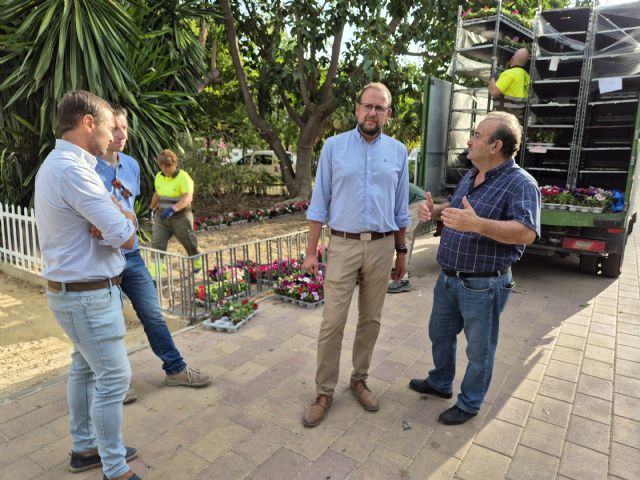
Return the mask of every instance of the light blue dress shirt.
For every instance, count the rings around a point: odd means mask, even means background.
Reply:
[[[407,150],[403,144],[382,133],[371,143],[366,142],[357,128],[353,130],[328,138],[323,146],[317,171],[315,184],[310,205],[307,211],[307,220],[327,223],[331,229],[352,233],[396,231],[411,224],[408,203],[409,192]]]
[[[136,160],[130,156],[122,153],[118,153],[118,166],[114,169],[110,164],[100,157],[96,157],[97,161],[95,169],[102,181],[106,189],[115,196],[125,209],[135,211],[135,200],[140,194],[140,167]],[[121,189],[113,188],[112,181],[117,178],[124,187],[133,194],[128,199],[123,196]],[[129,253],[139,249],[139,243],[137,235],[132,249],[123,249],[123,253]]]
[[[35,213],[40,249],[45,263],[43,275],[46,279],[61,282],[84,282],[114,277],[122,273],[126,261],[119,248],[136,232],[133,223],[124,217],[112,201],[100,178],[95,172],[96,158],[81,148],[68,141],[57,139],[55,149],[46,157],[37,174],[35,185]],[[89,230],[92,224],[102,232],[103,242],[90,236]]]

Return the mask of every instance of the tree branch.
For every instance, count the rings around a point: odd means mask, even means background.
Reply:
[[[215,34],[211,38],[211,46],[210,69],[205,75],[204,79],[198,84],[197,89],[198,92],[202,92],[207,85],[219,83],[223,80],[219,70],[217,68],[217,38]]]
[[[306,108],[311,109],[315,108],[315,106],[311,101],[308,90],[306,80],[306,76],[304,66],[305,62],[304,53],[304,43],[300,26],[301,24],[299,12],[296,7],[294,10],[294,17],[297,25],[298,25],[296,38],[297,36],[298,65],[299,82],[301,98]]]
[[[288,113],[291,118],[300,128],[304,127],[305,123],[301,116],[294,110],[289,100],[283,87],[280,84],[279,89],[279,93],[285,107]]]
[[[338,29],[334,37],[332,48],[331,60],[321,91],[322,106],[326,108],[333,103],[334,98],[333,95],[333,87],[332,83],[337,73],[339,62],[340,52],[345,24],[344,19]]]

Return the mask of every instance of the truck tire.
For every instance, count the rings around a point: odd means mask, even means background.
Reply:
[[[615,278],[619,276],[621,272],[621,267],[623,259],[623,253],[611,253],[602,261],[602,272],[604,276],[611,277]]]
[[[599,257],[592,255],[580,255],[579,259],[580,261],[580,266],[579,268],[581,273],[590,274],[594,274],[594,275],[598,273],[598,269]]]

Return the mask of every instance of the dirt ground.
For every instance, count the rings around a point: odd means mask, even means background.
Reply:
[[[44,287],[12,277],[0,270],[0,403],[53,380],[66,373],[72,345],[48,309]],[[199,248],[204,252],[233,245],[280,235],[306,229],[307,222],[302,214],[274,218],[261,223],[247,223],[220,230],[198,233]],[[143,329],[129,303],[124,307],[128,331],[126,342],[128,350],[136,349],[147,344]],[[187,321],[166,315],[166,319],[171,332],[186,327]],[[173,239],[167,250],[181,252],[183,248]],[[279,200],[272,200],[267,206],[274,204]],[[248,202],[245,208],[255,208]],[[161,365],[158,359],[159,370]]]

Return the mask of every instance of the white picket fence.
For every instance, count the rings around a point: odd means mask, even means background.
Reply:
[[[39,249],[34,210],[23,207],[5,204],[0,204],[0,260],[17,268],[38,274],[42,272],[43,266],[43,260]]]

